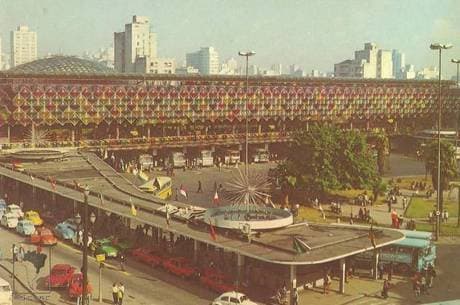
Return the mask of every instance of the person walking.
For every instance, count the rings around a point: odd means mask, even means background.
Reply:
[[[382,261],[379,261],[378,266],[378,276],[380,280],[382,280],[384,275],[385,270],[384,269],[384,265]]]
[[[115,283],[113,283],[112,290],[113,304],[118,305],[118,293],[119,289],[117,284]]]
[[[427,272],[427,284],[429,288],[431,288],[433,284],[433,280],[436,276],[436,272],[432,264],[431,263],[428,265]]]
[[[323,294],[329,294],[329,289],[331,284],[331,280],[332,281],[330,276],[327,272],[324,278],[323,290]]]
[[[121,271],[125,271],[126,258],[124,253],[122,251],[120,254],[120,267]]]
[[[123,284],[123,283],[120,282],[119,286],[118,287],[118,305],[122,305],[124,296],[125,294],[125,288]]]
[[[202,184],[200,180],[198,180],[198,186],[197,193],[203,193],[202,186]]]
[[[293,295],[293,305],[298,305],[299,303],[299,297],[297,288],[294,288]]]
[[[389,280],[384,280],[384,281],[381,294],[382,296],[382,298],[387,299],[388,297],[388,292],[390,287]]]

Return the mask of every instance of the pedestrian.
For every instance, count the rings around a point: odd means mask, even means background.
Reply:
[[[405,210],[407,205],[407,198],[405,195],[402,200],[403,208],[403,210]]]
[[[393,262],[390,262],[389,266],[388,267],[388,281],[391,281],[392,280],[393,268]]]
[[[378,266],[378,276],[380,280],[382,280],[384,275],[385,270],[384,269],[384,265],[382,261],[379,261]]]
[[[24,248],[21,246],[23,245],[21,245],[18,250],[18,256],[17,254],[18,258],[17,256],[19,262],[22,262],[24,260],[25,252]]]
[[[113,303],[113,304],[118,305],[118,293],[119,289],[117,283],[113,283],[112,289]]]
[[[360,207],[358,214],[359,215],[359,219],[361,220],[365,219],[364,218],[363,214],[364,215],[363,209]]]
[[[319,204],[319,208],[321,215],[322,218],[325,219],[325,214],[323,208],[321,204]]]
[[[384,299],[387,299],[388,297],[388,292],[390,287],[389,280],[384,280],[384,281],[381,294]]]
[[[122,251],[120,254],[120,267],[121,271],[125,271],[125,267],[126,259],[125,255]]]
[[[298,293],[297,288],[294,288],[293,297],[293,305],[298,305],[299,300],[299,296]]]
[[[442,218],[443,216],[443,222],[446,222],[447,223],[449,216],[448,212],[449,211],[445,210],[443,212]]]
[[[198,186],[197,193],[202,193],[203,192],[202,188],[202,184],[200,180],[198,180]]]
[[[427,284],[429,288],[431,288],[433,284],[433,280],[436,276],[436,272],[432,264],[431,263],[428,265],[427,272]]]
[[[120,282],[118,288],[118,305],[122,305],[125,292],[125,288],[123,284],[123,283]]]
[[[324,278],[323,289],[323,294],[329,294],[329,289],[331,284],[331,280],[332,281],[330,276],[327,272]]]

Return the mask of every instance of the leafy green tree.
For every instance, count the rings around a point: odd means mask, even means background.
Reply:
[[[358,131],[348,130],[342,130],[334,126],[329,126],[315,125],[308,130],[304,129],[300,130],[294,137],[294,141],[291,145],[285,162],[280,164],[278,172],[285,174],[280,180],[287,180],[288,175],[296,178],[296,187],[304,188],[313,193],[322,194],[327,190],[351,188],[360,188],[371,187],[378,178],[375,166],[375,161],[370,151],[366,142],[365,136]]]
[[[441,155],[440,178],[441,176],[439,195],[440,193],[440,210],[443,210],[443,191],[449,188],[449,183],[452,179],[456,177],[457,173],[457,165],[455,155],[455,150],[453,146],[450,142],[441,141],[440,149]],[[438,183],[438,145],[437,141],[433,141],[426,147],[425,152],[425,164],[426,168],[431,175],[433,188],[437,191]]]

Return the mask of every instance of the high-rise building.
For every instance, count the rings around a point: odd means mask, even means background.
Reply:
[[[0,36],[0,70],[4,69],[3,68],[3,64],[2,57],[3,59],[2,45],[2,41]]]
[[[212,47],[202,47],[199,51],[191,53],[186,53],[186,67],[192,67],[198,69],[200,74],[206,75],[213,74],[219,74],[219,56],[217,51]]]
[[[36,32],[30,31],[28,27],[22,25],[17,27],[17,30],[11,32],[11,40],[10,44],[11,50],[11,65],[12,67],[29,62],[33,61],[37,59],[37,36]]]
[[[144,73],[147,71],[136,71],[136,67],[139,68],[143,66],[140,63],[136,64],[136,61],[140,58],[147,57],[153,59],[157,58],[157,48],[156,33],[151,32],[150,25],[148,17],[138,16],[133,16],[132,23],[125,24],[125,32],[118,32],[114,33],[114,49],[115,69],[119,72],[139,72]],[[144,58],[142,61],[145,62]]]
[[[405,68],[406,67],[405,60],[405,54],[402,52],[398,50],[393,50],[392,52],[393,66],[393,74],[394,78],[398,79],[402,79],[403,77],[402,72]]]
[[[401,79],[413,79],[416,77],[416,73],[414,65],[404,65],[406,66],[402,68],[400,75]]]
[[[421,70],[417,72],[416,77],[418,79],[438,79],[439,75],[438,68],[436,67],[426,67]]]
[[[392,52],[390,51],[378,49],[377,45],[374,43],[365,43],[363,50],[355,51],[355,58],[352,60],[346,60],[334,65],[334,76],[339,77],[366,78],[393,78],[393,67]]]
[[[271,67],[271,70],[275,72],[275,75],[282,75],[283,73],[283,68],[281,63],[277,64],[273,64]]]

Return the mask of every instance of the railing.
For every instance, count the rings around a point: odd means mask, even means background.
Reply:
[[[34,148],[41,148],[45,149],[56,148],[85,148],[89,149],[94,148],[116,148],[136,146],[177,146],[182,145],[207,144],[234,144],[244,142],[246,135],[243,133],[235,134],[203,135],[169,136],[162,137],[142,138],[105,139],[95,140],[67,141],[52,141],[36,144]],[[259,133],[250,133],[248,136],[250,142],[262,143],[267,142],[283,142],[290,141],[292,137],[293,132],[263,132]],[[22,149],[33,148],[32,143],[28,142],[16,142],[8,144],[1,145],[2,150]]]

